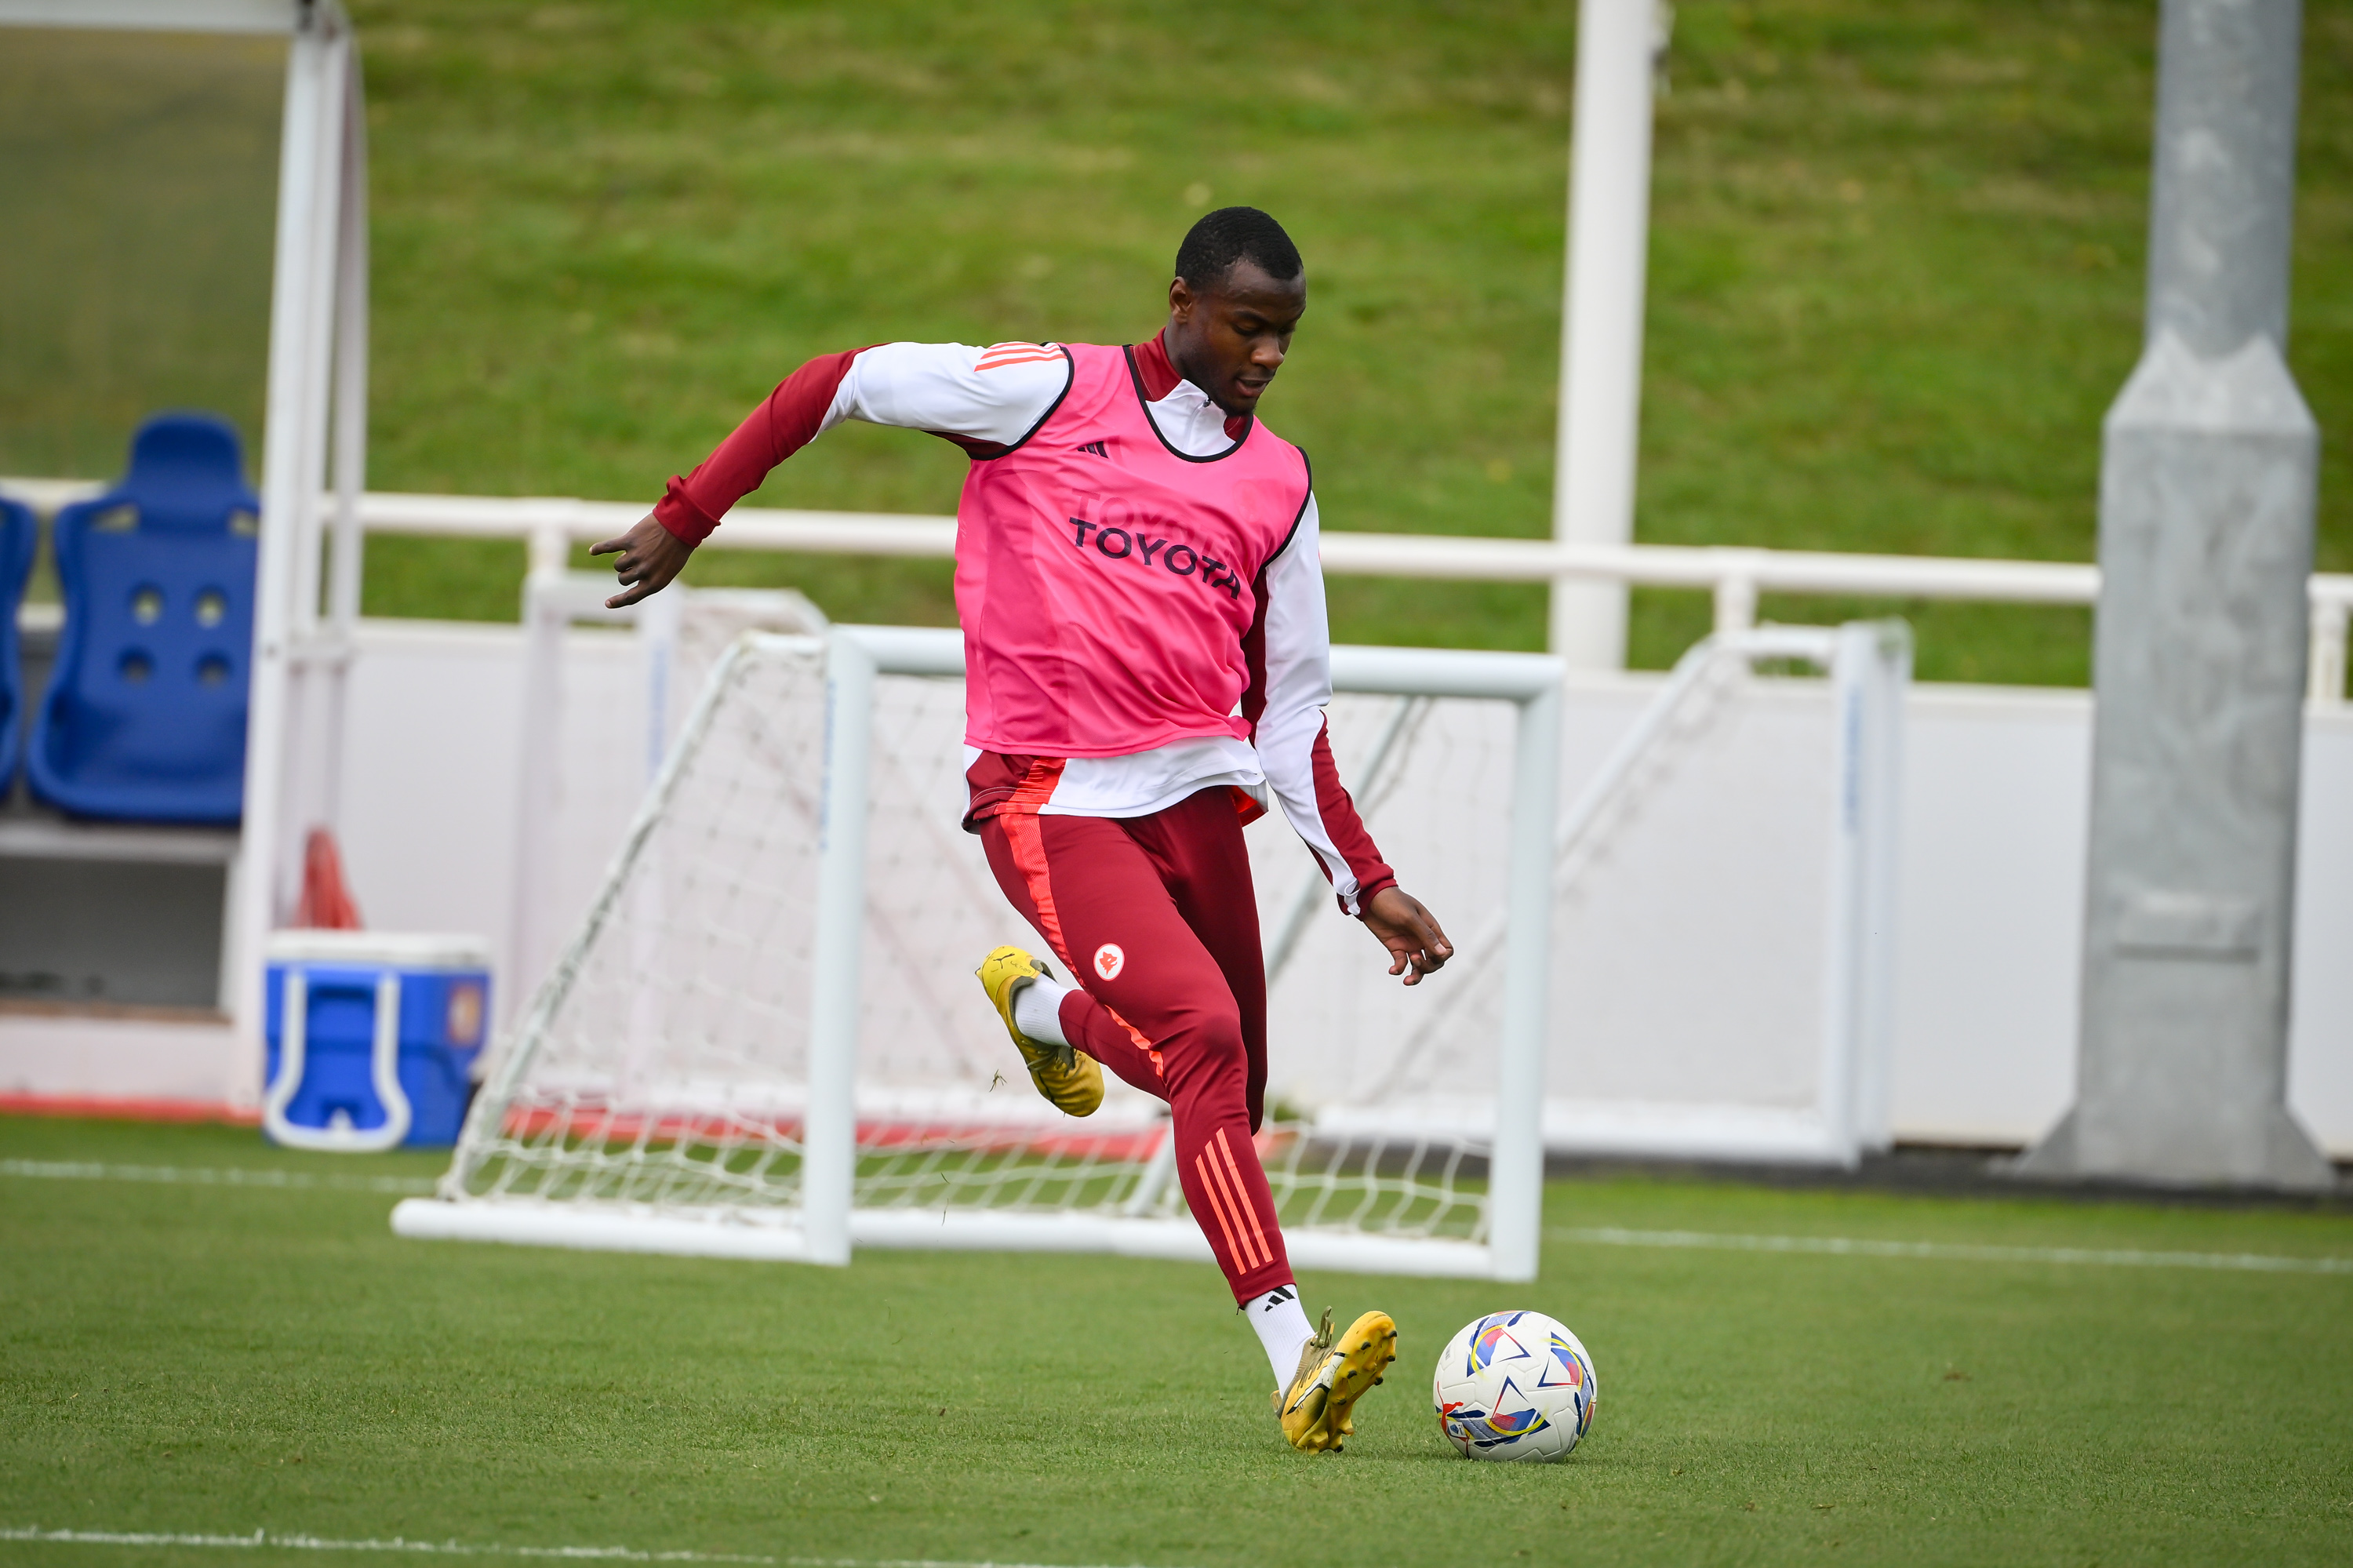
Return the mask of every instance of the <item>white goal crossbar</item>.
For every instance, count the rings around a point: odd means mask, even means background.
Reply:
[[[1044,1205],[861,1202],[861,1164],[888,1155],[861,1146],[857,1087],[870,910],[868,821],[874,798],[878,677],[961,677],[962,637],[951,630],[836,626],[821,640],[751,632],[739,641],[713,673],[635,821],[597,898],[478,1097],[451,1171],[436,1198],[398,1204],[392,1226],[404,1236],[845,1264],[855,1246],[1084,1251],[1206,1260],[1210,1254],[1196,1225],[1169,1203],[1165,1124],[1149,1151],[1082,1156],[1064,1186],[1116,1198]],[[693,1160],[677,1156],[660,1112],[618,1110],[610,1082],[545,1114],[537,1145],[514,1137],[518,1091],[564,1010],[598,967],[619,965],[598,944],[636,899],[656,897],[644,866],[745,666],[760,660],[813,660],[821,646],[824,670],[822,774],[815,788],[808,948],[793,971],[806,979],[805,1018],[771,1026],[806,1038],[797,1082],[748,1112],[740,1095],[705,1121],[725,1127]],[[1556,658],[1517,653],[1341,647],[1332,652],[1335,692],[1509,702],[1514,709],[1503,901],[1496,914],[1495,1107],[1487,1125],[1434,1154],[1425,1146],[1359,1151],[1345,1177],[1329,1156],[1321,1196],[1284,1233],[1290,1256],[1301,1266],[1525,1280],[1536,1276],[1545,1146],[1543,1118],[1563,668]],[[1462,1234],[1396,1225],[1396,1216],[1417,1204],[1476,1214]],[[501,1160],[508,1171],[483,1188],[482,1171]],[[1293,1163],[1312,1146],[1312,1134],[1293,1139]]]

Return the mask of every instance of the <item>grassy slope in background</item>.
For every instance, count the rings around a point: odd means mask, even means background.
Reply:
[[[1568,5],[1015,5],[499,4],[363,0],[375,157],[377,315],[374,482],[383,488],[650,498],[804,356],[887,337],[1129,339],[1150,333],[1175,240],[1205,205],[1250,201],[1280,213],[1310,257],[1312,310],[1269,417],[1314,455],[1327,527],[1533,535],[1547,528],[1571,39]],[[2082,559],[2092,554],[2098,421],[2137,350],[2155,18],[2146,0],[2021,5],[1986,0],[1801,0],[1768,6],[1689,0],[1679,7],[1659,112],[1640,536],[1649,540]],[[2292,358],[2327,436],[2322,563],[2353,567],[2353,12],[2316,5],[2308,15]],[[798,458],[762,493],[766,503],[940,512],[952,508],[963,459],[913,434],[850,428]],[[1335,631],[1345,639],[1533,647],[1543,636],[1536,589],[1335,578]],[[2078,682],[2087,667],[2082,612],[1911,605],[1930,677]],[[370,552],[373,610],[512,617],[520,548],[380,541]],[[797,580],[845,618],[943,621],[950,616],[944,564],[712,556],[697,564],[700,581]],[[1705,623],[1699,595],[1641,594],[1633,635],[1638,662],[1662,662]],[[1794,600],[1767,612],[1827,618],[1874,607]]]
[[[1309,1305],[1385,1306],[1400,1320],[1403,1357],[1343,1456],[1307,1458],[1282,1448],[1265,1406],[1265,1363],[1209,1267],[1072,1256],[864,1253],[847,1271],[396,1240],[384,1194],[29,1179],[0,1171],[0,1526],[318,1535],[889,1559],[1204,1565],[1514,1563],[2295,1563],[2341,1561],[2353,1489],[2343,1413],[2353,1390],[2348,1277],[1548,1245],[1536,1287],[1310,1275]],[[2345,1255],[2353,1246],[2348,1215],[1893,1197],[1626,1180],[1554,1184],[1551,1224],[2046,1245]],[[1441,1445],[1427,1406],[1431,1358],[1461,1321],[1514,1300],[1568,1320],[1596,1354],[1602,1400],[1588,1443],[1559,1467],[1474,1466]],[[354,1160],[266,1150],[253,1132],[0,1120],[0,1157],[428,1177],[444,1160],[424,1153]],[[8,1561],[65,1568],[230,1555],[9,1544]],[[238,1551],[237,1563],[321,1559]]]

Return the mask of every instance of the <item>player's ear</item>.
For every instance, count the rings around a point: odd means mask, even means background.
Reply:
[[[1172,280],[1168,296],[1172,319],[1180,323],[1188,322],[1195,303],[1195,298],[1186,281],[1181,276]]]

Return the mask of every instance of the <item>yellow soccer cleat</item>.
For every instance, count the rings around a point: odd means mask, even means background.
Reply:
[[[994,948],[976,972],[1020,1054],[1040,1095],[1057,1108],[1072,1117],[1091,1116],[1103,1102],[1104,1088],[1101,1067],[1092,1058],[1071,1048],[1036,1041],[1024,1034],[1014,1022],[1013,1005],[1018,991],[1039,976],[1052,977],[1051,969],[1029,954],[1010,945]]]
[[[1305,1452],[1341,1451],[1343,1439],[1354,1433],[1352,1415],[1354,1404],[1367,1390],[1382,1382],[1382,1373],[1396,1358],[1396,1329],[1388,1314],[1377,1311],[1363,1313],[1335,1342],[1329,1308],[1324,1313],[1319,1332],[1303,1349],[1297,1372],[1289,1388],[1271,1396],[1285,1437],[1293,1447]]]

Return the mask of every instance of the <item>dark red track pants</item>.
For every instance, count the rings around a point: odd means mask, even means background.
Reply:
[[[1292,1279],[1269,1186],[1250,1136],[1261,1119],[1267,1069],[1263,959],[1250,864],[1232,792],[1214,787],[1148,817],[1119,819],[1032,814],[1015,807],[977,823],[991,868],[1007,896],[1044,938],[1081,990],[1066,996],[1059,1014],[1067,1037],[1121,1079],[1170,1104],[1182,1190],[1240,1303]]]

